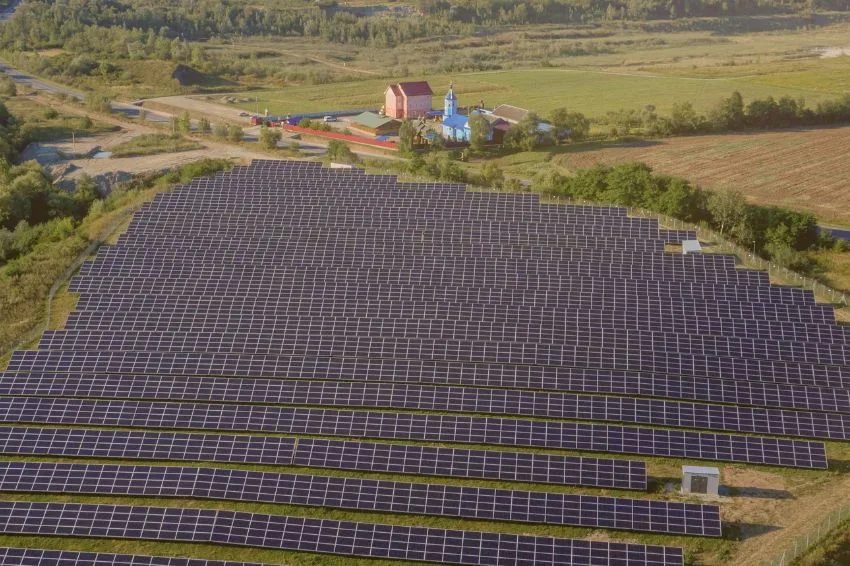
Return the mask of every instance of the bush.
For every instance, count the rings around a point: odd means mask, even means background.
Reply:
[[[259,140],[261,147],[268,149],[275,149],[282,136],[281,131],[272,129],[267,126],[262,126],[260,131]]]
[[[228,128],[227,137],[231,142],[239,142],[243,141],[244,137],[244,133],[241,127],[237,126],[231,126]]]
[[[331,161],[347,163],[356,163],[358,159],[357,155],[353,152],[347,144],[338,140],[331,140],[328,145],[328,156]]]
[[[17,89],[15,84],[7,75],[3,74],[0,77],[0,96],[13,97],[17,95]]]
[[[86,99],[86,104],[89,110],[97,112],[108,113],[112,113],[112,100],[109,95],[100,93],[90,93]]]

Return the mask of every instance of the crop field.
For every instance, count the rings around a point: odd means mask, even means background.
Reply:
[[[531,69],[413,77],[404,80],[427,80],[435,91],[434,103],[439,105],[450,83],[454,83],[460,106],[475,105],[482,101],[489,107],[504,103],[531,109],[545,117],[553,108],[568,107],[589,116],[600,116],[609,111],[655,105],[660,113],[669,113],[674,103],[690,101],[698,111],[706,111],[721,98],[738,89],[745,98],[788,95],[805,98],[811,104],[825,99],[834,98],[834,94],[809,88],[783,87],[761,83],[751,78],[725,78],[709,79],[622,72],[557,69]],[[329,85],[301,85],[256,94],[261,109],[267,108],[271,114],[286,114],[329,111],[339,109],[379,108],[383,103],[383,94],[390,79],[368,79]],[[248,111],[256,110],[255,101],[233,105]]]
[[[718,189],[731,188],[739,191],[755,202],[785,206],[810,211],[822,219],[844,225],[850,224],[850,147],[850,127],[739,133],[675,138],[668,139],[578,146],[555,157],[552,162],[567,169],[588,168],[598,163],[613,164],[638,161],[647,163],[659,172],[686,178],[706,188]]]

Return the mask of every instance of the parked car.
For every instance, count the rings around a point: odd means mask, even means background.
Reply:
[[[242,111],[243,112],[239,112],[239,116],[242,117],[246,117],[250,115],[248,112]]]
[[[323,121],[327,123],[330,122],[336,122],[337,120],[337,118],[333,116],[328,115],[323,118]]]
[[[296,140],[300,140],[301,138],[301,134],[297,133],[296,133],[291,136],[291,139]]]

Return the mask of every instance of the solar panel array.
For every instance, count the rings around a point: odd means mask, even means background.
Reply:
[[[8,566],[65,566],[77,564],[82,564],[90,566],[264,566],[256,563],[180,558],[104,553],[65,551],[45,549],[37,549],[0,547],[0,564]]]
[[[624,454],[826,469],[825,440],[847,440],[850,435],[850,334],[810,292],[770,285],[765,273],[738,269],[730,256],[665,254],[665,244],[696,238],[693,233],[660,229],[655,219],[628,217],[624,208],[542,204],[534,195],[467,192],[462,184],[401,183],[395,177],[325,169],[316,163],[259,161],[177,187],[146,204],[114,246],[104,246],[69,284],[81,297],[64,330],[46,331],[36,351],[16,351],[0,382],[0,455],[123,460],[112,464],[0,461],[0,491],[213,499],[223,506],[235,501],[399,514],[401,523],[428,516],[493,521],[491,533],[193,509],[40,503],[0,502],[0,532],[199,542],[457,564],[683,564],[682,549],[496,533],[501,521],[704,536],[722,534],[719,506],[626,496],[554,492],[553,485],[645,491],[647,465]],[[4,549],[23,564],[196,564],[114,555],[65,556],[41,550]],[[286,468],[262,471],[222,468],[222,463]],[[508,488],[493,481],[529,484]]]
[[[644,545],[559,539],[543,537],[341,521],[207,509],[145,507],[66,503],[39,503],[0,501],[0,531],[5,533],[213,543],[228,545],[295,550],[359,557],[385,558],[453,564],[492,566],[527,564],[554,566],[612,564],[680,565],[684,562],[681,549]]]

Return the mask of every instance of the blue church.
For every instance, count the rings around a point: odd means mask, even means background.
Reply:
[[[459,113],[457,98],[453,90],[453,85],[450,85],[449,90],[444,99],[444,108],[442,126],[442,133],[443,137],[450,141],[459,142],[469,142],[471,135],[471,129],[469,123],[469,116]],[[477,109],[472,111],[472,114],[479,114],[483,116],[487,119],[488,127],[487,139],[492,142],[493,136],[493,122],[489,120],[486,112]]]

